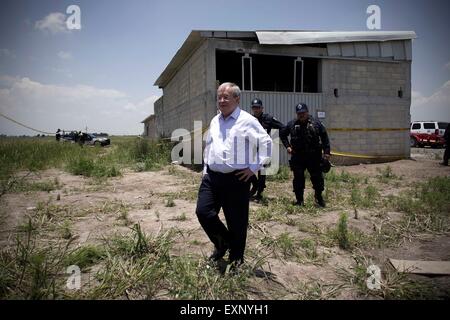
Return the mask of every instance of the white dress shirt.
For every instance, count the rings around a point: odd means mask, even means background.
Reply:
[[[206,141],[206,145],[204,153],[205,173],[208,165],[211,171],[225,173],[229,173],[238,170],[249,168],[252,172],[256,173],[260,170],[262,166],[269,163],[272,153],[272,141],[270,137],[255,117],[238,107],[226,119],[221,112],[211,120]]]

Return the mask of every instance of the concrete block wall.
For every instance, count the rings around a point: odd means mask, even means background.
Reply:
[[[158,110],[154,109],[158,119],[158,135],[168,137],[175,129],[182,128],[192,131],[194,121],[206,121],[205,112],[207,107],[206,101],[209,94],[207,90],[206,79],[207,67],[206,69],[207,57],[207,42],[205,41],[176,73],[163,90],[164,103]]]
[[[324,109],[327,115],[324,123],[328,129],[333,151],[344,152],[364,155],[397,156],[410,157],[409,136],[409,130],[398,130],[408,128],[410,121],[411,87],[411,61],[396,62],[341,60],[324,59],[322,63],[323,77]],[[334,88],[338,88],[339,98],[334,96]],[[398,98],[398,92],[401,88],[403,92],[403,98]]]
[[[152,140],[157,138],[157,135],[155,118],[153,117],[144,123],[144,132],[143,136],[146,138],[152,139]]]

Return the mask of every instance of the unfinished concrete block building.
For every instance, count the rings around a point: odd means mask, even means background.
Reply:
[[[216,90],[219,84],[225,82],[234,82],[242,89],[241,107],[250,112],[250,101],[257,96],[262,100],[266,111],[285,123],[295,117],[294,106],[301,101],[307,103],[313,116],[318,117],[328,129],[333,153],[355,162],[408,158],[410,154],[409,137],[411,86],[412,41],[416,36],[414,32],[321,32],[286,31],[192,31],[155,83],[163,91],[163,95],[155,104],[156,136],[168,138],[177,127],[193,130],[194,121],[202,121],[205,128],[217,113]],[[287,163],[287,154],[281,145],[280,158],[282,163]]]

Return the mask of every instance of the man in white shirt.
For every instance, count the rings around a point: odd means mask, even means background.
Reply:
[[[229,262],[236,265],[243,263],[248,223],[250,178],[266,164],[270,162],[272,147],[272,140],[256,118],[239,108],[240,98],[240,90],[238,86],[232,83],[225,83],[219,86],[217,93],[218,107],[220,111],[211,121],[204,154],[204,173],[198,196],[196,213],[200,223],[215,247],[210,259],[216,261],[221,260],[229,249]],[[227,227],[221,222],[218,215],[221,208],[223,209]]]

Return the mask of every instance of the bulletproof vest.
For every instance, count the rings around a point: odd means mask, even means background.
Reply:
[[[319,152],[321,149],[321,145],[319,133],[316,124],[312,119],[308,119],[307,123],[301,125],[299,121],[295,122],[290,131],[291,140],[290,142],[296,153],[310,153]]]
[[[266,131],[269,135],[270,134],[272,127],[272,120],[269,114],[263,114],[258,118],[257,119],[262,126]]]

